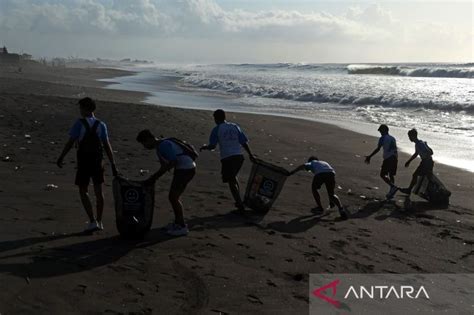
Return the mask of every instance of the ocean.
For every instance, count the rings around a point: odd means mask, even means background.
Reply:
[[[230,111],[279,115],[329,123],[361,133],[378,136],[377,125],[383,123],[389,126],[402,151],[413,153],[414,144],[410,143],[406,134],[409,129],[417,128],[421,139],[427,142],[434,149],[436,161],[474,172],[474,63],[462,64],[331,64],[280,63],[272,64],[179,65],[165,65],[127,66],[122,68],[135,71],[134,75],[104,80],[110,83],[109,88],[148,92],[151,96],[146,99],[146,103],[178,107],[205,109],[221,108]],[[364,155],[371,152],[354,152],[354,154]]]

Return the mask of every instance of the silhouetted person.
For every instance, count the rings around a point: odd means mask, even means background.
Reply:
[[[389,134],[389,129],[387,125],[383,124],[377,129],[381,135],[378,142],[377,148],[368,156],[366,156],[365,163],[370,164],[371,157],[379,152],[382,147],[383,149],[383,162],[381,167],[380,176],[390,187],[389,191],[386,195],[386,199],[392,199],[394,195],[398,188],[395,185],[395,178],[397,170],[398,158],[398,154],[396,142],[395,138]]]
[[[79,188],[80,197],[85,210],[89,218],[89,223],[85,231],[91,232],[95,230],[103,230],[102,218],[104,205],[104,198],[102,188],[104,180],[103,149],[104,149],[111,164],[113,176],[117,176],[117,171],[114,160],[113,152],[109,141],[107,128],[105,123],[97,119],[94,114],[96,107],[95,101],[88,97],[82,99],[78,102],[82,118],[78,119],[71,128],[69,132],[70,137],[57,161],[58,167],[62,167],[64,158],[76,142],[78,143],[77,156],[77,169],[75,183]],[[95,217],[88,191],[90,179],[92,179],[96,199],[97,217]]]
[[[290,172],[290,175],[302,170],[311,171],[314,175],[312,186],[312,191],[317,207],[313,209],[313,213],[314,212],[321,215],[324,211],[321,200],[318,190],[322,187],[323,183],[326,187],[331,209],[335,204],[338,208],[341,219],[347,219],[347,214],[342,205],[337,195],[335,195],[335,187],[336,183],[335,176],[335,172],[333,168],[327,162],[323,161],[319,161],[317,157],[312,156],[308,158],[307,163],[301,165]]]
[[[434,162],[432,158],[433,150],[428,146],[427,142],[418,139],[418,135],[417,130],[414,128],[408,131],[408,136],[411,142],[415,142],[415,152],[404,165],[409,168],[410,162],[420,155],[421,161],[419,165],[413,174],[410,184],[407,188],[400,189],[401,193],[411,194],[412,189],[416,185],[418,176],[428,176],[430,177],[433,173]]]
[[[173,209],[175,217],[175,221],[166,227],[167,233],[174,236],[181,236],[186,235],[190,232],[185,222],[184,217],[183,205],[180,199],[188,184],[192,180],[195,175],[196,167],[192,154],[179,139],[173,138],[168,138],[158,139],[148,130],[142,130],[138,135],[136,140],[149,150],[155,150],[161,166],[157,172],[150,176],[149,181],[156,181],[167,172],[174,168],[173,178],[168,197]]]
[[[248,144],[248,138],[237,124],[226,121],[226,116],[224,110],[218,109],[213,113],[214,120],[217,126],[213,128],[209,140],[209,144],[201,147],[200,150],[214,150],[219,143],[220,156],[222,166],[221,173],[223,182],[229,184],[229,187],[235,201],[235,206],[242,212],[245,208],[240,195],[240,189],[237,176],[244,162],[244,157],[242,153],[242,149],[243,147],[248,154],[250,159],[253,161],[254,157]]]

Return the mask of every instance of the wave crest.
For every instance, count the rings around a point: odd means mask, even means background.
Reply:
[[[419,108],[448,111],[464,112],[474,114],[474,104],[465,104],[453,102],[441,101],[438,102],[415,100],[402,97],[400,98],[385,95],[375,96],[364,96],[350,95],[342,93],[335,93],[327,94],[319,92],[309,92],[303,89],[284,89],[269,85],[261,85],[222,79],[209,78],[199,75],[192,75],[181,79],[184,83],[191,86],[213,90],[217,90],[242,96],[254,96],[287,100],[302,102],[327,103],[334,103],[344,105],[353,105],[357,106],[366,105],[374,105],[386,107],[405,108]]]
[[[419,77],[435,77],[458,78],[474,78],[474,67],[470,66],[472,64],[461,64],[463,65],[458,65],[439,67],[413,67],[381,65],[350,65],[346,67],[349,74],[364,74],[387,75]]]

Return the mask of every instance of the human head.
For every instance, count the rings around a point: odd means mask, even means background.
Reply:
[[[315,156],[311,156],[309,157],[307,162],[310,162],[314,160],[320,160]]]
[[[388,134],[389,130],[388,126],[384,124],[381,124],[378,129],[379,132],[383,135]]]
[[[147,129],[146,129],[139,132],[136,138],[137,142],[141,143],[145,148],[150,150],[155,148],[156,146],[156,141],[157,141],[154,135]]]
[[[214,110],[213,116],[216,123],[217,124],[224,122],[226,119],[226,115],[224,111],[225,110],[219,109],[215,111]]]
[[[94,100],[89,97],[87,97],[80,99],[78,102],[80,108],[80,112],[82,116],[87,117],[92,115],[96,108],[96,104]]]
[[[408,131],[408,136],[411,142],[415,142],[417,139],[418,134],[416,129],[414,128]]]

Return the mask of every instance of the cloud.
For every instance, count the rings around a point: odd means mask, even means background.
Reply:
[[[333,36],[363,40],[385,33],[380,26],[389,14],[377,6],[368,8],[364,11],[354,11],[344,16],[337,16],[322,12],[306,12],[275,10],[254,12],[239,10],[223,10],[214,0],[179,0],[175,2],[144,0],[121,0],[109,1],[99,0],[59,1],[47,0],[43,1],[25,0],[2,0],[2,9],[0,15],[0,30],[23,30],[35,32],[54,32],[122,34],[165,36],[176,35],[185,37],[198,35],[215,36],[226,34],[233,36],[260,36],[264,38],[270,36],[274,39],[295,40],[299,39],[303,40],[323,38]],[[367,20],[375,23],[366,24]]]
[[[60,2],[49,0],[42,1],[26,0],[2,0],[0,7],[0,30],[16,30],[38,32],[51,32],[92,33],[108,33],[125,34],[155,31],[161,28],[161,22],[167,20],[150,0],[126,0],[104,1],[92,0],[64,1]]]
[[[11,38],[15,38],[14,34],[37,34],[49,39],[55,36],[59,39],[79,39],[87,38],[91,45],[113,45],[116,50],[125,49],[127,44],[134,42],[139,38],[141,43],[149,41],[148,48],[153,45],[173,55],[171,45],[185,46],[186,40],[192,47],[196,46],[200,39],[214,44],[214,50],[225,54],[223,47],[229,47],[228,55],[235,55],[235,45],[230,45],[230,41],[238,42],[246,54],[269,52],[272,47],[294,52],[295,47],[316,50],[322,55],[331,55],[336,50],[352,51],[354,56],[358,57],[365,54],[365,50],[372,49],[378,53],[385,48],[388,52],[403,49],[413,54],[418,46],[424,51],[435,48],[439,50],[439,41],[443,41],[443,50],[459,48],[467,41],[472,40],[472,34],[440,22],[436,23],[415,21],[408,23],[397,20],[390,11],[378,4],[368,4],[351,7],[338,14],[321,11],[305,11],[273,9],[261,10],[224,9],[214,0],[0,0],[0,36],[6,34]],[[213,53],[212,45],[209,49],[203,50],[202,54]],[[311,56],[312,52],[308,51],[303,55]]]

